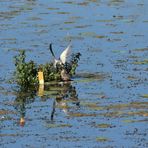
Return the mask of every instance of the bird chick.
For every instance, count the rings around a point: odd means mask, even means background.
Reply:
[[[62,69],[61,72],[61,77],[63,81],[70,81],[70,76],[65,69]]]

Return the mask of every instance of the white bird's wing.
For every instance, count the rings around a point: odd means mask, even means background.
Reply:
[[[67,48],[64,50],[60,56],[60,59],[63,64],[65,64],[68,57],[71,53],[71,44],[69,44]]]
[[[61,64],[61,61],[56,59],[54,59],[54,66],[56,69],[57,64]]]

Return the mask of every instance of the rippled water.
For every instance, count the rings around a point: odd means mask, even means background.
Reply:
[[[148,103],[147,98],[148,70],[147,66],[148,62],[148,35],[147,31],[148,19],[148,0],[84,0],[56,0],[52,1],[42,0],[0,0],[0,67],[1,69],[0,76],[0,147],[85,147],[104,147],[108,148],[115,147],[148,147],[148,130],[147,126],[148,118]],[[73,52],[81,52],[82,56],[77,70],[77,74],[71,83],[65,84],[61,83],[53,84],[48,84],[34,88],[28,88],[28,90],[20,90],[16,84],[12,81],[15,69],[13,61],[13,57],[22,49],[26,50],[27,54],[27,60],[33,60],[38,63],[45,63],[52,60],[51,56],[48,49],[49,43],[53,42],[53,47],[57,56],[66,47],[71,39],[73,47]]]

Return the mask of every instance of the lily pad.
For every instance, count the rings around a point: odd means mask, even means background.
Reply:
[[[19,134],[0,134],[0,137],[9,137],[7,136],[11,137],[22,136]]]
[[[128,112],[128,115],[134,116],[135,115],[141,116],[148,117],[148,112],[146,111],[138,111],[136,112]]]
[[[75,26],[75,28],[86,28],[92,26],[90,25],[78,25],[80,26]]]
[[[126,51],[124,50],[112,50],[113,53],[126,53]]]
[[[127,79],[130,80],[136,80],[139,79],[133,76],[128,76]]]
[[[125,104],[119,104],[113,105],[115,104],[107,106],[103,107],[105,108],[108,109],[112,110],[110,109],[115,110],[119,110],[123,109],[132,108],[141,109],[148,108],[148,102],[131,102],[133,103]]]
[[[145,20],[142,22],[147,23],[148,23],[148,20]]]
[[[96,22],[113,22],[113,20],[96,20]]]
[[[108,36],[99,35],[95,35],[94,38],[100,38],[98,39],[106,38]]]
[[[148,98],[148,94],[145,94],[140,97],[147,98]]]
[[[115,118],[118,117],[125,116],[125,113],[120,111],[114,111],[116,112],[111,112],[103,113],[99,114],[105,117],[111,117]]]
[[[135,51],[139,51],[143,52],[144,51],[148,51],[148,47],[144,48],[135,49]]]
[[[62,3],[67,4],[75,4],[75,2],[73,1],[65,1]]]
[[[91,103],[81,102],[81,105],[86,107],[92,110],[102,110],[103,108],[104,107],[99,106],[95,103]]]
[[[130,55],[132,56],[129,56],[129,58],[134,59],[138,59],[139,57],[134,55]]]
[[[86,6],[90,3],[88,2],[79,2],[81,3],[77,3],[77,5]]]
[[[148,64],[148,59],[144,59],[146,60],[133,62],[133,64],[138,65],[144,65]]]
[[[69,128],[73,126],[69,124],[47,124],[46,127],[51,128],[60,128],[69,127]]]
[[[49,8],[46,9],[50,10],[59,10],[59,8],[49,7]]]
[[[0,115],[15,114],[16,114],[16,112],[8,110],[0,110]]]
[[[109,141],[109,139],[105,137],[97,137],[96,140],[98,142],[105,142]]]
[[[84,38],[80,36],[73,36],[69,35],[71,36],[67,36],[63,39],[66,41],[75,40],[83,40]]]
[[[81,36],[84,37],[91,37],[96,36],[96,33],[92,32],[83,32],[78,34]]]
[[[99,80],[103,80],[106,76],[107,78],[107,74],[99,73],[79,73],[75,75],[75,77],[80,78],[82,79],[76,80],[78,82],[89,82]]]
[[[128,123],[143,122],[148,122],[148,119],[143,119],[145,120],[123,120],[123,122]]]
[[[111,32],[111,34],[123,34],[125,32],[120,31],[118,32]]]
[[[76,22],[73,21],[68,21],[64,22],[64,24],[72,24]]]
[[[62,11],[64,12],[57,12],[57,14],[70,14],[70,12],[66,12]]]
[[[103,123],[101,124],[97,124],[96,127],[103,128],[108,128],[113,127],[109,124]]]
[[[97,114],[92,114],[80,113],[70,113],[69,116],[74,117],[91,117],[91,116],[95,117],[96,115]]]

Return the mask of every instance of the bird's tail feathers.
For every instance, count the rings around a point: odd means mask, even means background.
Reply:
[[[50,43],[49,48],[50,51],[53,57],[55,58],[55,55],[52,49],[52,43]]]

